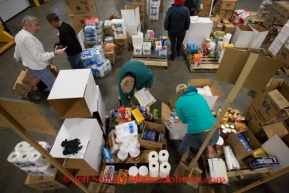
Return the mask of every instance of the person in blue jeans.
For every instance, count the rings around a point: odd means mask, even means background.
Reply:
[[[169,32],[168,33],[171,45],[171,49],[170,60],[174,60],[176,56],[180,56],[181,49],[183,40],[184,40],[186,33],[190,26],[190,13],[187,7],[184,6],[184,0],[174,0],[174,4],[170,7],[166,13],[166,15],[164,23],[164,29]]]
[[[83,69],[87,67],[85,65],[81,58],[81,54],[82,50],[81,46],[78,40],[75,32],[73,28],[68,24],[60,20],[58,16],[54,13],[51,13],[46,16],[47,21],[51,24],[51,25],[59,30],[59,37],[60,41],[54,45],[58,47],[59,48],[66,48],[65,51],[67,55],[67,58],[70,64],[72,69]]]
[[[50,70],[49,66],[51,60],[55,55],[64,54],[64,50],[60,49],[53,52],[45,52],[42,44],[34,35],[38,34],[40,28],[39,21],[36,17],[32,16],[25,15],[22,21],[23,29],[16,34],[15,39],[16,46],[15,47],[14,57],[16,60],[16,62],[22,63],[28,70],[32,75],[34,77],[40,80],[45,83],[50,92],[55,81],[55,77]]]
[[[175,104],[175,109],[179,119],[183,123],[188,123],[187,132],[182,141],[180,145],[173,144],[173,148],[182,155],[190,150],[195,156],[199,150],[206,138],[210,130],[213,126],[216,120],[211,111],[206,101],[203,96],[199,94],[195,86],[191,86],[187,87],[184,83],[177,86],[176,90],[179,97]],[[210,140],[207,146],[212,146],[216,144],[219,138],[219,130],[216,131]]]

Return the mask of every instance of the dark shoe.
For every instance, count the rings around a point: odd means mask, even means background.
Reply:
[[[181,56],[180,55],[180,53],[177,53],[177,57]]]
[[[170,60],[172,60],[172,61],[176,58],[171,55],[173,54],[170,54]]]

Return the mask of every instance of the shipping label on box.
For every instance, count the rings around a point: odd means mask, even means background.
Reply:
[[[90,0],[83,0],[79,1],[73,0],[65,0],[66,7],[69,15],[79,15],[92,14],[93,11],[92,6],[92,1]]]
[[[281,61],[283,62],[282,67],[283,67],[287,69],[289,68],[289,48],[285,46],[283,46],[283,47],[279,52],[277,56],[276,55],[277,59],[283,60]]]
[[[247,125],[250,130],[253,134],[259,133],[261,131],[264,124],[257,114],[251,104],[245,111],[243,114],[243,115],[246,119],[248,121],[248,125]]]

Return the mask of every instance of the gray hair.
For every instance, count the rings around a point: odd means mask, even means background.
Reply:
[[[37,19],[37,18],[33,16],[25,15],[22,20],[22,25],[24,25],[24,24],[33,20],[39,21],[39,19]]]

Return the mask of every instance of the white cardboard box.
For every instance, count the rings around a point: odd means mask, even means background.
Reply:
[[[231,43],[235,45],[233,46],[248,46],[251,40],[252,36],[254,32],[253,31],[250,27],[251,26],[245,25],[237,25],[233,36],[231,40]]]
[[[139,7],[137,6],[125,6],[121,11],[122,19],[124,19],[125,27],[130,26],[139,26],[140,22]],[[129,29],[126,30],[129,31]]]
[[[98,85],[96,85],[97,93],[97,112],[94,112],[94,115],[96,115],[98,119],[98,115],[100,120],[97,121],[101,121],[100,126],[102,126],[103,129],[105,134],[106,134],[106,110],[104,102]]]
[[[260,25],[255,25],[250,28],[253,30],[253,33],[250,41],[248,45],[248,47],[260,48],[259,47],[261,46],[269,31],[264,27],[263,27]]]
[[[211,18],[204,17],[200,17],[194,16],[189,18],[191,18],[190,28],[187,30],[186,35],[183,42],[183,44],[186,48],[188,43],[191,44],[203,45],[205,41],[205,39],[209,38],[212,30],[213,24],[213,22],[209,19]]]
[[[54,144],[50,152],[53,157],[57,159],[64,159],[64,167],[72,169],[95,169],[100,174],[100,166],[102,158],[101,155],[101,149],[103,145],[103,138],[101,128],[96,119],[74,118],[76,119],[66,119],[61,127]],[[65,139],[72,140],[76,138],[80,139],[81,145],[83,146],[81,150],[79,150],[77,154],[73,155],[72,154],[68,155],[63,155],[64,148],[60,145]]]
[[[60,70],[52,89],[48,97],[48,101],[54,109],[60,118],[64,119],[68,118],[72,118],[91,117],[93,112],[97,111],[95,103],[97,103],[97,91],[95,83],[91,69],[72,69],[68,70]]]

